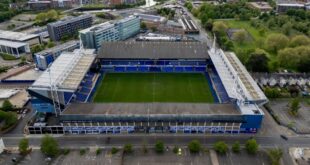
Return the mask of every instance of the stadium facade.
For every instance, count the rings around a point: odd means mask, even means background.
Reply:
[[[29,133],[34,134],[52,133],[57,134],[95,134],[118,133],[135,133],[139,132],[150,133],[256,133],[259,129],[265,113],[259,107],[269,101],[234,53],[221,51],[214,46],[209,50],[206,43],[196,42],[121,42],[104,42],[95,59],[94,55],[84,53],[83,57],[91,57],[85,67],[77,69],[61,69],[60,63],[66,55],[61,55],[52,65],[29,89],[32,98],[33,108],[38,112],[57,114],[58,124],[52,124],[47,121],[43,123],[36,119],[28,128]],[[202,73],[210,84],[215,103],[166,103],[160,102],[138,103],[96,103],[92,102],[94,94],[107,73],[122,73],[189,73]],[[52,76],[50,82],[48,77],[49,73],[56,74],[56,70],[62,72],[61,76]],[[76,75],[79,71],[78,78],[72,79],[72,75]],[[81,65],[77,61],[73,68]],[[49,108],[45,108],[45,104],[49,104]],[[73,83],[70,89],[67,85]]]

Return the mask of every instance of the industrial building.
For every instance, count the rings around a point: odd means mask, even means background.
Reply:
[[[145,23],[148,28],[157,27],[162,24],[166,23],[167,21],[167,19],[166,18],[161,16],[148,14],[138,13],[134,13],[135,16],[139,17],[141,21]]]
[[[9,54],[14,56],[18,58],[19,57],[22,55],[25,55],[26,53],[30,53],[30,48],[28,43],[13,42],[11,41],[0,40],[0,52],[3,53]]]
[[[48,68],[49,64],[53,62],[62,52],[71,52],[74,50],[79,48],[80,44],[81,43],[77,40],[73,40],[54,47],[50,48],[34,54],[34,60],[36,64],[36,67],[40,69],[40,70],[44,70]]]
[[[73,35],[79,32],[78,31],[78,30],[87,28],[91,26],[93,20],[92,15],[88,14],[87,14],[76,17],[73,17],[67,18],[63,20],[55,22],[56,23],[51,23],[47,25],[48,32],[51,40],[56,41],[62,40],[60,39],[63,37],[69,35]]]
[[[115,22],[106,22],[80,31],[80,35],[81,41],[82,41],[85,48],[96,49],[97,51],[100,47],[102,42],[107,41],[117,41],[124,40],[137,34],[140,30],[140,20],[138,17],[134,16],[130,16]]]
[[[256,133],[260,128],[265,113],[259,107],[269,101],[234,53],[222,51],[214,46],[209,50],[206,43],[196,42],[103,42],[96,61],[94,55],[76,51],[73,59],[71,55],[62,54],[42,75],[29,89],[32,99],[33,108],[38,112],[56,115],[58,123],[54,123],[47,120],[34,120],[28,127],[29,134],[43,134],[47,133],[60,134],[97,134],[120,133],[137,133],[141,132],[148,133]],[[181,103],[155,102],[141,103],[137,102],[121,103],[92,103],[92,98],[98,87],[105,79],[105,75],[114,72],[123,74],[138,73],[202,73],[209,83],[215,103]],[[99,65],[99,73],[91,70],[91,63]],[[64,65],[70,63],[73,65]]]
[[[178,21],[182,26],[185,33],[186,34],[199,34],[199,30],[193,21],[189,16],[185,15],[183,15]]]
[[[36,34],[29,34],[25,33],[17,32],[8,31],[0,30],[0,40],[3,40],[15,42],[26,43],[30,46],[31,46],[43,43],[42,42],[42,40],[40,36]]]

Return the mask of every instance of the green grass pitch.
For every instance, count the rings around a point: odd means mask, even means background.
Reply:
[[[206,79],[204,74],[200,73],[107,73],[98,88],[93,101],[96,102],[164,102],[196,102],[213,103],[214,99],[212,95],[210,87]]]

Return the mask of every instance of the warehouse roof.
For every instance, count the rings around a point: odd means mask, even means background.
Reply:
[[[214,115],[237,115],[241,114],[239,110],[232,104],[218,104],[196,103],[74,103],[69,105],[69,107],[61,114],[68,115],[149,115],[147,114],[153,115],[157,115],[161,114],[165,115],[197,115],[201,114],[206,115],[210,114]]]
[[[148,41],[144,42],[128,42],[121,41],[117,42],[103,42],[98,54],[98,58],[119,59],[129,59],[127,58],[136,59],[204,59],[209,58],[207,44],[200,42],[152,42]]]

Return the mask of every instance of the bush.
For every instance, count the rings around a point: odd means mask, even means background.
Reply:
[[[58,142],[52,137],[48,135],[47,135],[43,137],[41,141],[41,150],[45,155],[53,157],[58,155],[59,153],[59,149]]]
[[[19,149],[20,153],[24,155],[27,154],[29,145],[29,140],[26,138],[24,138],[20,140],[19,145]]]
[[[198,153],[201,149],[201,145],[199,141],[195,140],[191,141],[188,145],[188,147],[191,153]]]
[[[70,149],[67,148],[63,150],[63,154],[66,155],[68,155],[70,153]]]
[[[96,151],[96,155],[102,154],[100,153],[103,151],[99,148],[97,148]]]
[[[228,146],[225,142],[221,141],[220,141],[216,143],[215,143],[213,148],[214,148],[215,151],[221,154],[225,154],[228,150]]]
[[[247,140],[247,141],[245,145],[245,147],[248,153],[251,154],[256,154],[258,150],[258,146],[259,147],[255,139],[251,139]]]
[[[289,113],[294,116],[297,116],[298,115],[298,111],[300,108],[300,104],[299,106],[300,102],[298,99],[293,99],[290,103]]]
[[[10,54],[4,53],[0,53],[0,55],[3,59],[4,60],[16,60],[19,59],[14,56]]]
[[[266,87],[264,91],[265,95],[269,98],[279,98],[280,96],[280,91],[276,88],[272,88]]]
[[[115,154],[120,150],[114,147],[111,149],[111,154]]]
[[[124,153],[132,153],[133,149],[132,151],[132,144],[126,144],[124,147]]]
[[[237,140],[232,146],[232,150],[233,152],[238,153],[240,152],[240,144]]]
[[[173,153],[177,154],[179,149],[179,147],[175,146],[173,149]]]
[[[3,66],[5,67],[0,67],[0,73],[8,72],[6,71],[10,68]]]
[[[86,149],[80,149],[80,155],[84,155],[86,153]]]
[[[274,148],[276,149],[271,149],[268,151],[268,155],[271,161],[271,164],[274,165],[280,165],[280,160],[283,154],[282,150],[278,148]]]
[[[155,145],[155,151],[158,153],[163,153],[164,151],[164,143],[161,141],[157,141]]]

